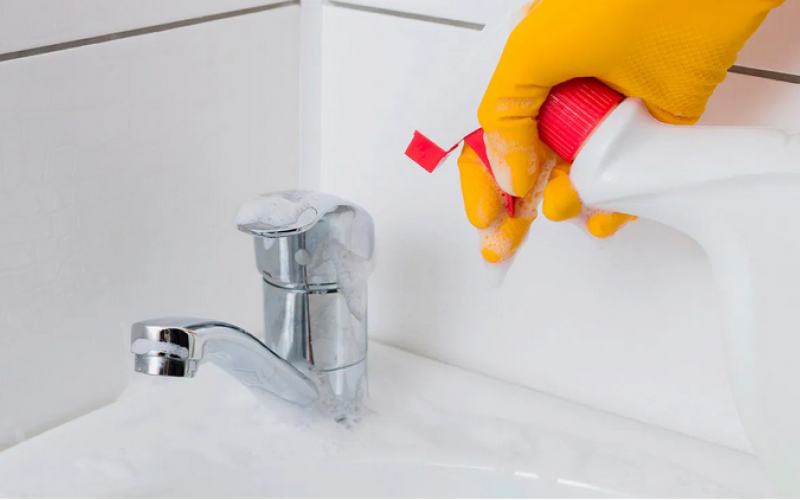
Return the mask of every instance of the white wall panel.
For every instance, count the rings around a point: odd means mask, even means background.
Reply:
[[[298,7],[291,7],[160,33],[0,63],[0,382],[0,448],[114,399],[133,370],[127,342],[132,321],[163,315],[196,315],[224,319],[258,331],[261,325],[260,284],[248,237],[236,231],[233,219],[239,203],[259,192],[297,187],[297,109]]]
[[[144,27],[264,5],[279,3],[280,0],[69,0],[0,0],[0,54]]]

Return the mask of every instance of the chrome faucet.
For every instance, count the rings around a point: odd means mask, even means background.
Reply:
[[[242,205],[236,218],[238,229],[254,237],[256,262],[263,279],[265,336],[262,342],[246,331],[229,323],[191,318],[169,318],[138,322],[133,325],[131,350],[135,355],[135,371],[151,375],[193,377],[201,361],[207,360],[221,367],[256,392],[271,393],[291,402],[305,406],[317,400],[322,389],[342,401],[356,404],[367,392],[366,358],[367,352],[367,279],[372,269],[374,253],[374,228],[371,216],[361,208],[331,195],[306,191],[286,191],[262,195]]]

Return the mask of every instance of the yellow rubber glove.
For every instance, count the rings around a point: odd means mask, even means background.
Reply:
[[[482,230],[481,251],[487,262],[498,262],[512,256],[524,239],[543,195],[543,214],[554,222],[584,216],[589,232],[598,237],[607,237],[635,217],[623,214],[593,213],[585,210],[569,179],[569,168],[539,141],[536,118],[540,107],[554,85],[578,77],[595,76],[626,96],[643,98],[653,116],[664,122],[675,124],[693,124],[699,119],[717,85],[724,80],[738,53],[773,8],[785,0],[538,0],[532,4],[526,16],[512,33],[479,109],[478,118],[484,130],[488,156],[496,178],[495,182],[470,148],[465,146],[459,161],[462,188],[467,216],[472,224]],[[519,197],[517,218],[509,218],[502,205],[498,184],[505,191]]]

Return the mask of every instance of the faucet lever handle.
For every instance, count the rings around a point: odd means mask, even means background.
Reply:
[[[357,209],[354,205],[335,196],[319,192],[298,190],[294,191],[285,191],[263,194],[244,203],[239,210],[236,217],[236,223],[239,230],[256,237],[278,238],[302,233],[309,230],[326,215],[335,211],[341,207],[349,207]]]
[[[261,195],[243,204],[237,213],[236,222],[239,230],[254,237],[256,260],[257,267],[266,280],[281,287],[309,289],[321,287],[327,290],[352,274],[336,268],[354,261],[368,271],[360,274],[368,275],[373,262],[374,250],[374,224],[371,216],[361,207],[330,194],[308,191],[283,191]]]

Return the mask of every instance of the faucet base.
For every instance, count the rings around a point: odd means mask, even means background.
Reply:
[[[366,358],[356,364],[334,370],[320,371],[316,373],[320,380],[321,384],[329,393],[333,398],[340,402],[346,402],[354,407],[358,407],[368,394],[367,360]]]

